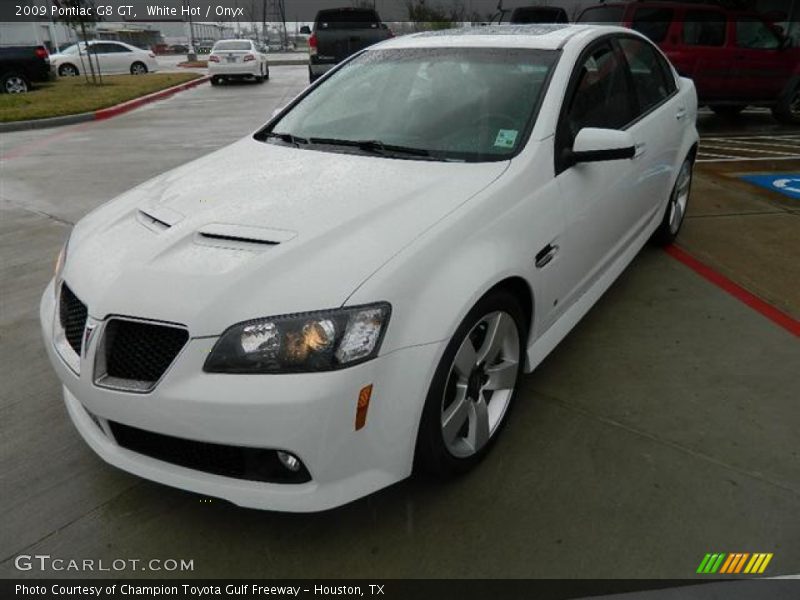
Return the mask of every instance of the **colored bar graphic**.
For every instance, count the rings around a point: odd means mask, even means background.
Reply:
[[[767,566],[773,557],[773,553],[707,553],[702,560],[695,573],[702,574],[763,574]]]

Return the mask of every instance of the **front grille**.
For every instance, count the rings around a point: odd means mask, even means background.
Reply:
[[[118,319],[112,319],[106,327],[104,337],[105,361],[105,376],[116,379],[137,381],[153,384],[161,378],[188,340],[188,333],[184,328]]]
[[[123,448],[166,462],[196,470],[227,477],[255,481],[298,484],[312,480],[304,464],[295,473],[287,469],[280,463],[276,450],[235,446],[189,440],[151,432],[114,422],[109,420],[109,425],[116,441]]]
[[[65,332],[65,336],[69,344],[79,356],[82,349],[83,335],[88,315],[87,308],[65,283],[62,283],[59,304],[59,315],[60,323]]]

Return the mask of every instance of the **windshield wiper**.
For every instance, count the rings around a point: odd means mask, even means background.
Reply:
[[[273,131],[270,131],[263,134],[264,139],[273,138],[278,139],[282,141],[287,143],[292,144],[298,147],[302,144],[308,144],[309,140],[305,138],[293,135],[289,133],[281,133]]]
[[[352,140],[333,138],[324,138],[312,137],[307,140],[312,144],[328,145],[354,147],[364,151],[371,152],[383,155],[392,154],[402,154],[417,157],[433,159],[429,151],[424,149],[399,145],[387,144],[378,140]]]

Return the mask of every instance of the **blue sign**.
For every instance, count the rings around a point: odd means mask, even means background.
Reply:
[[[767,189],[777,192],[794,199],[800,199],[800,173],[789,173],[787,174],[751,175],[742,177],[742,179]]]

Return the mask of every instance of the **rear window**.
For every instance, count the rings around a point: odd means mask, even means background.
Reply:
[[[317,29],[348,29],[371,28],[377,28],[380,23],[380,19],[376,11],[363,9],[343,9],[341,10],[332,10],[320,11],[317,16],[316,25]]]
[[[621,24],[623,21],[625,6],[600,6],[586,9],[578,18],[576,22],[587,23],[600,23]]]
[[[725,14],[717,11],[699,10],[690,10],[685,13],[683,27],[683,40],[686,45],[693,46],[707,46],[716,47],[725,45],[727,23]]]
[[[213,49],[215,51],[244,51],[251,50],[251,43],[248,41],[223,41],[216,44]]]
[[[631,25],[633,29],[643,34],[655,43],[661,43],[666,39],[674,14],[674,10],[670,8],[642,7],[635,10]]]

